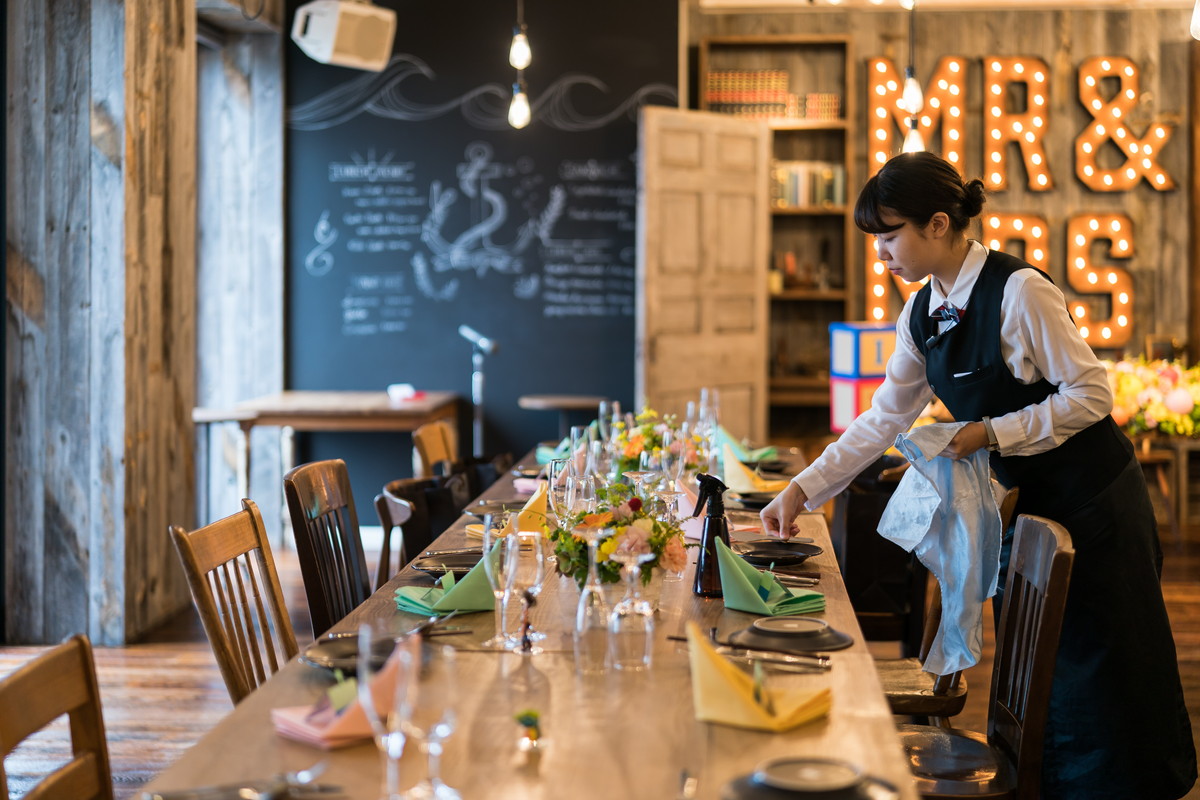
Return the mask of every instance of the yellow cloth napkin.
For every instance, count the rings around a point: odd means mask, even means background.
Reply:
[[[687,631],[695,713],[698,720],[751,729],[781,732],[828,715],[831,705],[831,689],[763,688],[770,697],[773,713],[755,698],[753,678],[717,652],[693,621],[688,621]]]
[[[525,531],[542,532],[547,524],[548,504],[548,481],[538,480],[538,487],[515,517],[510,516],[504,532],[506,534],[514,531],[514,518],[517,531]],[[465,532],[469,538],[483,539],[483,527],[480,522],[466,525]]]
[[[724,483],[730,490],[740,493],[768,493],[775,494],[787,487],[789,480],[785,479],[768,480],[761,477],[744,465],[735,455],[729,445],[725,444],[723,448],[723,457]]]

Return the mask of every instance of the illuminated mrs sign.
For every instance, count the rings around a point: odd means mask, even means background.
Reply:
[[[1133,131],[1124,120],[1138,100],[1138,69],[1129,59],[1116,57],[1087,58],[1080,66],[1078,97],[1093,119],[1075,138],[1075,172],[1080,181],[1097,192],[1131,191],[1142,179],[1159,192],[1175,188],[1176,183],[1157,162],[1158,154],[1170,139],[1174,125],[1155,121],[1144,131]],[[1054,187],[1043,143],[1049,128],[1048,107],[1049,71],[1044,61],[1035,57],[984,57],[985,75],[983,181],[990,191],[1007,189],[1009,143],[1018,144],[1030,191],[1051,191]],[[1071,216],[1067,224],[1067,282],[1077,293],[1109,295],[1112,315],[1107,320],[1091,319],[1088,306],[1074,301],[1070,307],[1081,334],[1091,346],[1119,348],[1130,339],[1133,301],[1132,280],[1127,270],[1113,265],[1097,265],[1090,262],[1093,241],[1106,241],[1111,258],[1128,259],[1135,253],[1131,220],[1121,213]],[[950,56],[940,58],[917,125],[926,143],[940,128],[942,156],[961,169],[963,165],[966,59]],[[868,164],[872,175],[899,149],[892,139],[897,130],[907,130],[909,116],[901,104],[902,80],[890,60],[875,57],[868,62]],[[994,213],[983,216],[985,244],[994,250],[1011,241],[1024,242],[1025,260],[1046,272],[1049,267],[1047,220],[1037,215]],[[869,320],[882,321],[887,317],[887,271],[878,256],[873,237],[867,237],[866,313]],[[1124,163],[1108,170],[1097,163],[1097,152],[1110,141],[1124,155]],[[1019,112],[1007,110],[1005,101],[1010,83],[1025,85],[1026,109]],[[905,300],[922,285],[892,278]],[[1105,78],[1115,79],[1118,89],[1111,97],[1102,96],[1101,85]]]

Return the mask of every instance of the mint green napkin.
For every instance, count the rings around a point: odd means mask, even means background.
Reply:
[[[729,608],[769,616],[804,614],[823,611],[825,607],[824,594],[809,590],[785,587],[770,573],[760,571],[735,553],[721,540],[717,540],[717,549],[724,603]]]
[[[720,451],[723,444],[728,444],[737,459],[743,462],[753,462],[766,459],[776,458],[778,454],[775,446],[770,446],[749,450],[744,446],[722,426],[718,426],[717,446]]]
[[[494,607],[494,597],[482,559],[458,582],[452,572],[446,572],[433,587],[403,586],[395,589],[395,600],[398,610],[421,615],[431,615],[457,610],[461,612],[493,611]]]

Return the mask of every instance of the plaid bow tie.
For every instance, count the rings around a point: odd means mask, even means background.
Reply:
[[[930,319],[941,321],[951,321],[955,324],[959,323],[965,314],[965,309],[959,309],[954,306],[947,300],[930,314]]]

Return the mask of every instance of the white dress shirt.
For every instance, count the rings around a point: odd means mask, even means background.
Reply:
[[[1044,378],[1059,389],[1042,401],[991,420],[1002,455],[1031,455],[1047,451],[1111,413],[1113,399],[1105,369],[1075,328],[1061,291],[1030,267],[1013,272],[1005,284],[1000,313],[1001,352],[1008,369],[1021,383],[1030,384]],[[793,479],[805,491],[808,509],[814,509],[833,497],[895,441],[896,436],[909,428],[934,395],[925,375],[925,359],[913,341],[909,324],[916,292],[907,300],[896,323],[896,348],[887,365],[885,381],[875,392],[871,406],[810,466]],[[987,248],[973,240],[959,273],[949,292],[933,278],[928,307],[920,311],[927,314],[947,300],[960,309],[965,307],[988,254]]]

